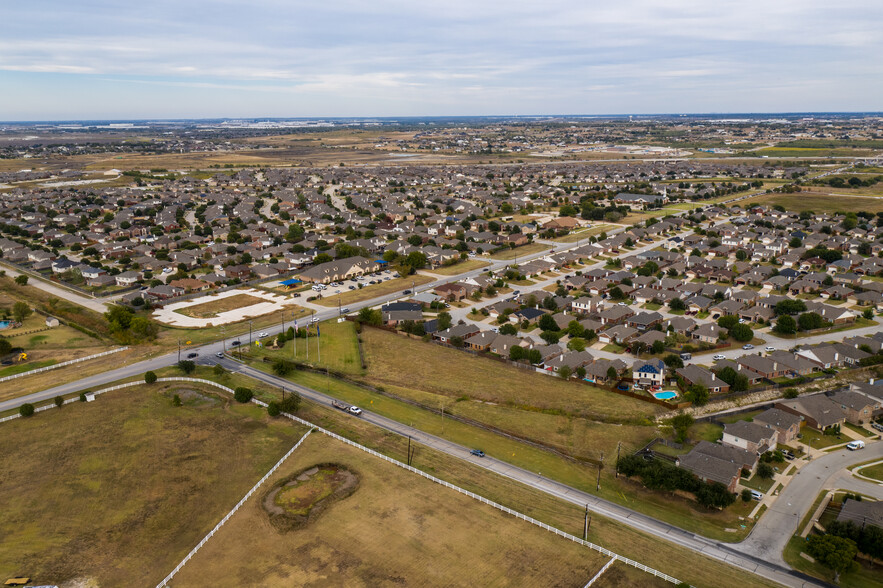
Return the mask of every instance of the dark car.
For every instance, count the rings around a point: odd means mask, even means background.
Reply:
[[[240,345],[242,343],[238,340],[234,340],[231,344],[231,346],[235,347]]]
[[[485,454],[482,450],[478,449],[473,449],[472,451],[471,449],[471,454],[478,457],[483,457],[486,455]]]
[[[410,290],[404,290],[403,294],[408,295],[412,293],[412,291]]]
[[[187,354],[187,358],[191,358],[190,359],[198,357],[199,354],[195,352],[192,352]]]

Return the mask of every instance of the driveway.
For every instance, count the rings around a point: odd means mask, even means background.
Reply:
[[[44,280],[36,278],[30,274],[25,274],[4,264],[2,267],[8,275],[14,278],[20,275],[28,275],[28,285],[42,290],[52,295],[102,314],[107,312],[108,308],[104,302],[74,292],[65,288]]]

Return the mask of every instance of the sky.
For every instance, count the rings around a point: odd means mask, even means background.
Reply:
[[[0,5],[0,120],[164,119],[185,118],[329,117],[672,113],[883,111],[883,3],[879,0],[619,0],[604,3],[573,0],[444,0],[301,1],[297,0],[76,0],[4,1]]]

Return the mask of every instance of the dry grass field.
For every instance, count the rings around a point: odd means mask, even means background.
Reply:
[[[221,313],[266,302],[263,298],[246,294],[238,294],[236,295],[183,308],[175,311],[186,316],[197,318],[211,318],[216,316]]]
[[[532,244],[525,245],[511,249],[498,252],[491,255],[492,258],[496,260],[513,260],[517,258],[538,253],[549,250],[549,246],[538,243],[530,243]]]
[[[316,300],[316,304],[329,307],[344,306],[353,303],[361,302],[390,294],[434,281],[430,276],[416,274],[402,278],[396,278],[373,285],[368,285],[360,289],[343,291],[338,295],[329,290],[324,294],[322,299]]]
[[[159,384],[108,393],[91,403],[76,403],[3,424],[0,457],[0,576],[31,576],[33,584],[59,584],[79,577],[98,586],[155,586],[306,430],[302,427],[283,420],[272,420],[254,405],[239,405],[189,384]],[[172,407],[172,393],[180,394],[184,406]],[[9,450],[15,447],[27,449],[18,453]]]
[[[484,261],[477,259],[471,259],[459,262],[453,265],[424,270],[427,273],[445,276],[453,276],[465,273],[474,270],[483,268],[489,266],[490,262]]]
[[[359,485],[353,494],[334,503],[305,527],[286,532],[277,531],[270,523],[260,497],[250,500],[197,554],[174,579],[174,586],[372,586],[583,586],[606,561],[602,555],[535,527],[316,432],[296,451],[267,483],[269,490],[277,480],[320,463],[336,463],[359,475]]]
[[[852,197],[839,195],[835,196],[818,193],[796,193],[794,194],[769,194],[756,197],[739,203],[744,209],[748,206],[761,204],[769,206],[782,205],[786,210],[796,212],[809,211],[820,213],[851,212],[864,211],[872,213],[883,212],[883,198],[865,197]],[[845,193],[841,189],[836,192]]]

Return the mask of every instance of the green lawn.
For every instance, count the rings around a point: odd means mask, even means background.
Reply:
[[[845,427],[858,434],[867,438],[874,437],[877,435],[869,431],[863,427],[855,425],[846,421],[844,424]]]
[[[762,492],[764,494],[768,492],[775,482],[773,478],[764,479],[755,474],[750,479],[740,478],[740,485]]]
[[[883,463],[877,464],[877,465],[865,467],[858,471],[861,475],[870,478],[883,482]]]
[[[819,431],[805,426],[801,431],[802,435],[801,441],[808,444],[815,449],[824,449],[849,442],[850,438],[843,434],[837,435],[826,435]]]
[[[0,377],[5,377],[27,372],[36,369],[53,365],[58,362],[54,360],[43,360],[45,361],[40,361],[24,363],[19,364],[0,369]]]

